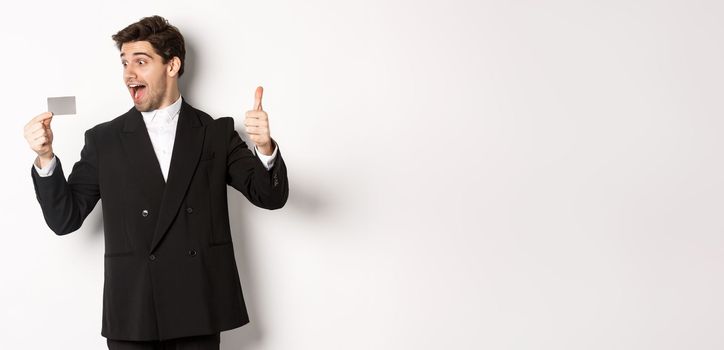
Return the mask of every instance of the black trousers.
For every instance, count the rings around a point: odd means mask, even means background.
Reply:
[[[220,333],[210,335],[196,336],[172,339],[161,341],[131,341],[107,339],[107,342],[109,350],[220,350]]]

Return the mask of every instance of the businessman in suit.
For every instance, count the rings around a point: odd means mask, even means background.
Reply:
[[[234,256],[227,205],[227,184],[236,189],[255,205],[267,209],[281,208],[289,197],[286,168],[279,149],[270,136],[267,112],[262,109],[263,88],[257,88],[253,110],[246,112],[244,125],[256,152],[249,150],[236,131],[232,118],[215,119],[190,105],[181,96],[177,83],[184,70],[185,49],[183,35],[162,17],[152,16],[130,25],[113,36],[120,53],[124,80],[135,106],[123,115],[87,130],[81,156],[66,180],[60,158],[53,153],[52,113],[43,113],[32,119],[25,127],[25,137],[37,156],[31,172],[37,198],[48,226],[59,236],[78,230],[99,199],[103,200],[102,208],[105,243],[102,335],[106,337],[109,349],[219,349],[220,332],[239,327],[249,322]]]

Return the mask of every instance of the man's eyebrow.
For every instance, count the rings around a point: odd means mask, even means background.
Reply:
[[[144,52],[135,52],[130,55],[136,56],[141,55],[149,57],[147,58],[151,58],[153,57]],[[125,55],[126,54],[122,52],[120,55],[120,56],[122,59]]]

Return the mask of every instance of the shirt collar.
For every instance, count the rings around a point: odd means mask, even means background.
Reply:
[[[141,112],[145,123],[148,124],[155,121],[156,122],[160,121],[171,122],[178,117],[182,102],[182,97],[180,96],[175,102],[168,106],[164,108],[146,112]]]

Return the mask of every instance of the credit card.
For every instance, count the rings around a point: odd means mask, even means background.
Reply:
[[[76,114],[76,100],[75,96],[66,96],[62,97],[47,97],[48,110],[54,114],[52,115],[72,115]]]

